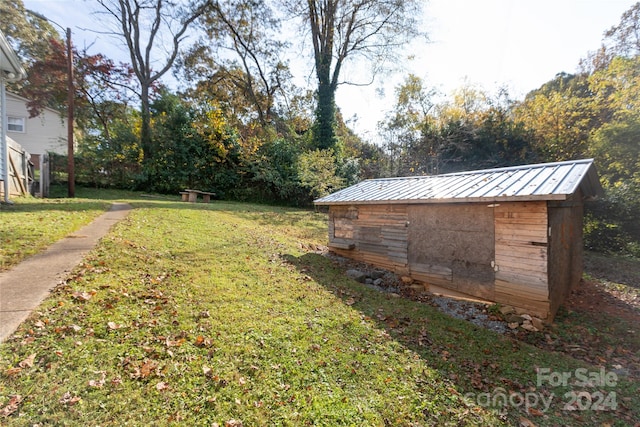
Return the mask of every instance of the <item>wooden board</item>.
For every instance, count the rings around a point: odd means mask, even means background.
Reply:
[[[547,266],[547,259],[536,257],[521,257],[501,255],[497,255],[495,262],[499,269],[510,271],[517,271],[521,270],[537,272],[546,270]]]
[[[544,320],[549,317],[550,305],[549,300],[538,300],[525,297],[521,295],[514,295],[500,292],[496,290],[494,297],[495,302],[515,307],[517,312],[522,313],[526,313],[540,318]]]

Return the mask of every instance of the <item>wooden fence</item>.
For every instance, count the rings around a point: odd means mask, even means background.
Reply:
[[[7,139],[8,151],[9,190],[9,195],[14,196],[30,194],[34,194],[33,184],[34,180],[34,166],[31,160],[29,153],[24,150],[21,146],[11,139]],[[0,195],[4,196],[4,184],[0,186]]]

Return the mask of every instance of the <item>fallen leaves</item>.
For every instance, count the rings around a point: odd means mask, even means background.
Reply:
[[[17,375],[25,369],[33,367],[34,363],[35,363],[36,353],[33,353],[18,363],[18,366],[6,369],[3,374],[8,377],[12,377]]]
[[[66,392],[59,400],[60,403],[65,405],[72,406],[76,404],[82,400],[79,396],[73,396],[70,392]]]
[[[536,425],[525,417],[520,417],[518,426],[521,427],[536,427]]]
[[[77,291],[72,293],[72,298],[78,301],[88,301],[98,292],[94,291],[86,292],[81,292]]]
[[[9,416],[17,411],[19,407],[19,404],[23,401],[23,397],[20,395],[12,395],[9,401],[5,407],[0,410],[0,415],[5,418]]]
[[[28,368],[33,367],[36,355],[34,352],[33,354],[32,354],[20,362],[19,362],[18,366],[22,368]]]
[[[176,339],[177,340],[171,340],[168,336],[165,340],[165,343],[167,347],[179,347],[183,345],[186,341],[186,338],[181,337]]]
[[[100,388],[104,386],[106,379],[106,372],[104,371],[99,371],[94,373],[98,374],[102,377],[98,380],[92,380],[88,381],[88,385],[91,387]]]
[[[213,375],[213,370],[209,367],[205,365],[202,368],[203,374],[207,377],[211,378]]]
[[[158,376],[162,376],[162,370],[158,362],[150,359],[145,359],[142,363],[137,366],[133,366],[133,372],[130,373],[130,379],[144,379],[149,377],[153,375]]]
[[[155,387],[157,391],[164,391],[168,389],[169,389],[169,385],[166,382],[162,381],[158,383],[157,383]]]
[[[242,421],[234,419],[229,419],[231,420],[226,421],[224,425],[224,427],[243,427],[243,425]],[[221,426],[217,423],[213,423],[212,426],[213,427],[219,427]]]
[[[14,376],[18,374],[22,371],[22,368],[18,367],[13,367],[15,368],[10,368],[4,371],[5,376],[10,377]]]
[[[194,345],[197,347],[208,347],[212,344],[212,340],[201,335],[198,335],[194,341]]]
[[[110,321],[107,324],[108,329],[112,330],[116,330],[122,328],[123,326],[123,325],[115,323],[116,322]]]

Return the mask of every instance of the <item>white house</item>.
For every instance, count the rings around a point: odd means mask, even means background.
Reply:
[[[4,201],[9,202],[10,185],[9,184],[9,168],[10,160],[8,154],[7,133],[8,129],[7,123],[6,98],[5,83],[20,80],[26,77],[26,73],[24,69],[21,65],[15,53],[5,38],[3,33],[0,30],[0,179],[2,182],[2,191]]]
[[[40,115],[30,119],[27,107],[28,100],[15,94],[7,92],[6,97],[7,131],[7,135],[22,146],[27,151],[34,156],[51,152],[63,155],[67,154],[67,120],[61,116],[60,112],[50,108],[44,108]]]

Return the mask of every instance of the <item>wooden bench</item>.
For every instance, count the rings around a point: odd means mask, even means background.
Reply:
[[[203,201],[205,203],[209,203],[212,196],[216,195],[215,193],[189,189],[185,189],[183,192],[179,192],[182,198],[182,201],[186,201],[194,203],[198,200],[197,199],[198,195],[202,195]]]

